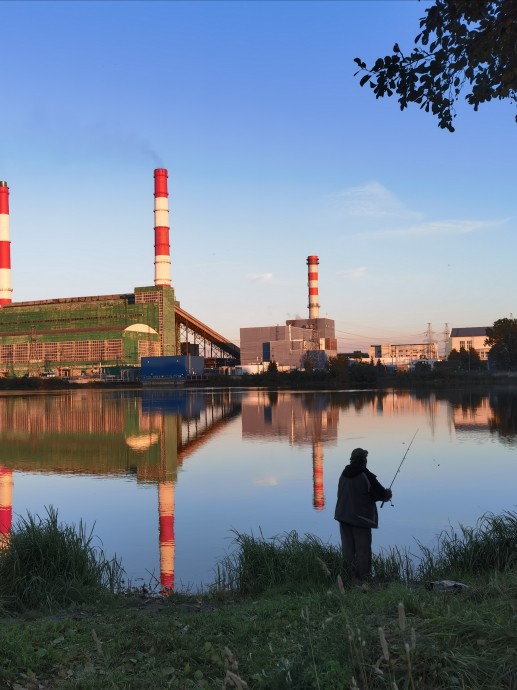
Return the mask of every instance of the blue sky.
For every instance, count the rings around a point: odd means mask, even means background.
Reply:
[[[517,126],[510,103],[487,104],[476,113],[459,103],[455,134],[440,130],[434,117],[413,107],[401,113],[395,99],[377,99],[354,78],[356,55],[368,61],[390,52],[395,41],[408,53],[427,4],[406,0],[285,1],[67,2],[2,2],[2,106],[0,110],[0,177],[10,186],[13,301],[125,292],[154,282],[153,171],[156,166],[169,169],[172,282],[181,307],[238,344],[240,327],[283,324],[286,319],[308,316],[306,257],[318,254],[320,315],[335,319],[340,352],[383,342],[421,342],[429,322],[439,341],[445,327],[489,325],[499,318],[517,314],[515,294],[516,217],[515,160]]]

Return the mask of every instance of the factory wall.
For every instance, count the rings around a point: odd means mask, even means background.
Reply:
[[[111,366],[139,367],[141,357],[175,353],[176,339],[173,289],[166,286],[135,288],[134,293],[127,294],[46,300],[5,305],[0,311],[0,375],[38,375],[47,371],[55,371],[59,375],[94,374],[100,367]]]
[[[328,359],[328,357],[337,357],[337,340],[335,334],[335,321],[329,318],[314,318],[289,320],[285,323],[292,326],[309,330],[312,335],[306,337],[311,340],[308,349],[325,351]]]
[[[240,328],[240,343],[241,365],[248,365],[273,360],[279,364],[299,367],[305,351],[310,345],[310,332],[306,329],[289,326],[278,326],[273,326]]]
[[[333,319],[301,319],[287,321],[285,326],[270,326],[240,329],[241,365],[254,365],[265,362],[275,361],[277,365],[304,368],[307,351],[321,351],[325,353],[325,358],[337,356],[337,344]]]
[[[323,368],[329,357],[337,357],[337,345],[335,323],[332,319],[308,318],[310,319],[292,319],[286,322],[286,326],[261,326],[254,328],[240,328],[241,350],[241,365],[247,365],[273,361],[280,366],[289,366],[303,369],[308,352],[322,352],[322,357],[314,353],[311,359],[316,368]]]
[[[312,318],[307,319],[301,319],[287,320],[285,324],[301,328],[310,329],[316,333],[319,339],[335,339],[335,324],[334,320],[326,318]]]
[[[392,359],[394,364],[398,361],[406,363],[412,360],[421,359],[438,359],[438,348],[436,343],[432,342],[426,343],[396,344],[389,344],[371,345],[369,349],[369,357],[375,361],[380,360],[384,363],[389,363]]]

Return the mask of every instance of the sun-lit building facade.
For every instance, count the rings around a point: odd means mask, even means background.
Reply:
[[[454,349],[459,352],[462,349],[468,350],[473,349],[477,352],[482,361],[487,361],[490,346],[485,345],[487,327],[463,327],[461,328],[452,328],[450,335],[450,350]]]

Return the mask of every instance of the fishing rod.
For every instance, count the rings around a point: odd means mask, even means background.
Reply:
[[[406,457],[417,434],[419,429],[417,428],[406,450],[397,470],[396,471],[394,476],[388,488],[391,490],[392,487],[396,478],[400,471]],[[381,508],[382,508],[384,504],[387,501],[383,501],[381,504]]]

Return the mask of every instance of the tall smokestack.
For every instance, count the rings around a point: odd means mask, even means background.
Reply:
[[[11,295],[12,291],[11,284],[10,238],[9,213],[9,189],[5,181],[0,181],[0,307],[12,302]]]
[[[319,258],[316,256],[311,256],[307,257],[308,273],[309,303],[309,319],[315,319],[319,318],[318,287],[318,270]]]
[[[171,281],[169,231],[168,185],[168,173],[166,169],[154,169],[155,190],[154,194],[155,234],[155,286],[161,285],[171,286]]]

